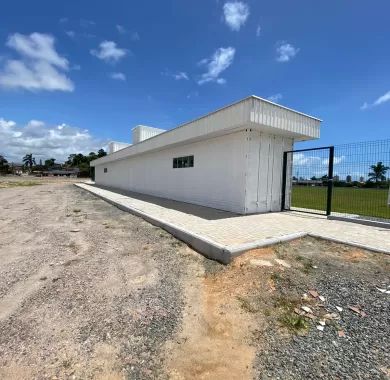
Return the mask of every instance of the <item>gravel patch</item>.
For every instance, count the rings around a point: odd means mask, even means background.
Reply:
[[[321,378],[328,379],[385,379],[389,377],[390,349],[389,340],[390,332],[389,295],[378,291],[377,287],[390,285],[389,274],[389,258],[384,255],[361,251],[315,239],[302,239],[300,242],[280,247],[280,254],[299,263],[303,263],[304,268],[286,271],[275,282],[277,292],[287,299],[292,298],[298,299],[310,289],[314,289],[325,298],[325,302],[314,301],[312,296],[308,293],[309,304],[316,316],[332,313],[338,318],[326,321],[323,331],[317,329],[320,318],[313,319],[307,318],[308,328],[304,335],[286,334],[280,327],[277,322],[269,323],[269,329],[259,349],[256,362],[257,379],[298,379],[302,378],[313,379]],[[351,310],[349,305],[363,312],[363,316]],[[308,304],[305,300],[301,300],[299,305]]]

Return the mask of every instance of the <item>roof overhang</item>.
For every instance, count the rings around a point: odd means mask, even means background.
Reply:
[[[231,133],[248,128],[252,128],[276,135],[288,136],[298,141],[314,139],[319,138],[321,120],[255,96],[251,96],[215,111],[192,121],[138,143],[90,162],[94,166],[146,153],[170,148],[176,146],[195,142]]]

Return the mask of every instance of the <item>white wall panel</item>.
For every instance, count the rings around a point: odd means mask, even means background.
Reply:
[[[245,200],[245,156],[246,152],[245,137],[244,131],[200,142],[137,156],[96,166],[95,171],[95,179],[97,184],[188,202],[244,214]],[[194,155],[194,168],[173,168],[173,157]],[[107,173],[104,173],[104,168],[107,168]]]

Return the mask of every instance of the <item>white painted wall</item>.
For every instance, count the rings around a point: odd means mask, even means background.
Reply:
[[[95,180],[97,184],[118,188],[211,207],[239,213],[245,213],[245,188],[246,140],[247,132],[241,131],[219,137],[208,139],[203,141],[139,155],[133,157],[100,164],[95,166]],[[173,169],[173,157],[194,155],[194,168],[179,168]],[[104,168],[107,168],[107,173],[104,173]]]
[[[248,128],[247,141],[246,188],[246,192],[245,209],[246,213],[253,213],[275,211],[280,211],[281,207],[283,163],[283,152],[291,150],[293,145],[293,139],[284,136],[268,134]]]

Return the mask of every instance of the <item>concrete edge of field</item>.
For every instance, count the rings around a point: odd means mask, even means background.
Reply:
[[[352,223],[360,224],[377,227],[382,228],[390,229],[390,223],[382,222],[373,220],[363,219],[357,218],[359,219],[350,218],[346,217],[329,215],[327,218],[330,220],[335,220],[344,221]]]
[[[83,183],[75,183],[74,186],[78,187],[111,204],[122,210],[142,218],[151,224],[161,228],[168,232],[178,239],[184,242],[206,257],[220,262],[224,264],[229,264],[233,258],[249,250],[265,247],[293,240],[307,236],[313,237],[344,244],[381,253],[390,254],[388,251],[349,241],[306,232],[302,232],[279,236],[279,237],[258,240],[238,245],[230,246],[226,246],[175,225],[146,213],[136,208],[123,205],[119,202],[108,198],[96,192],[93,187]]]

